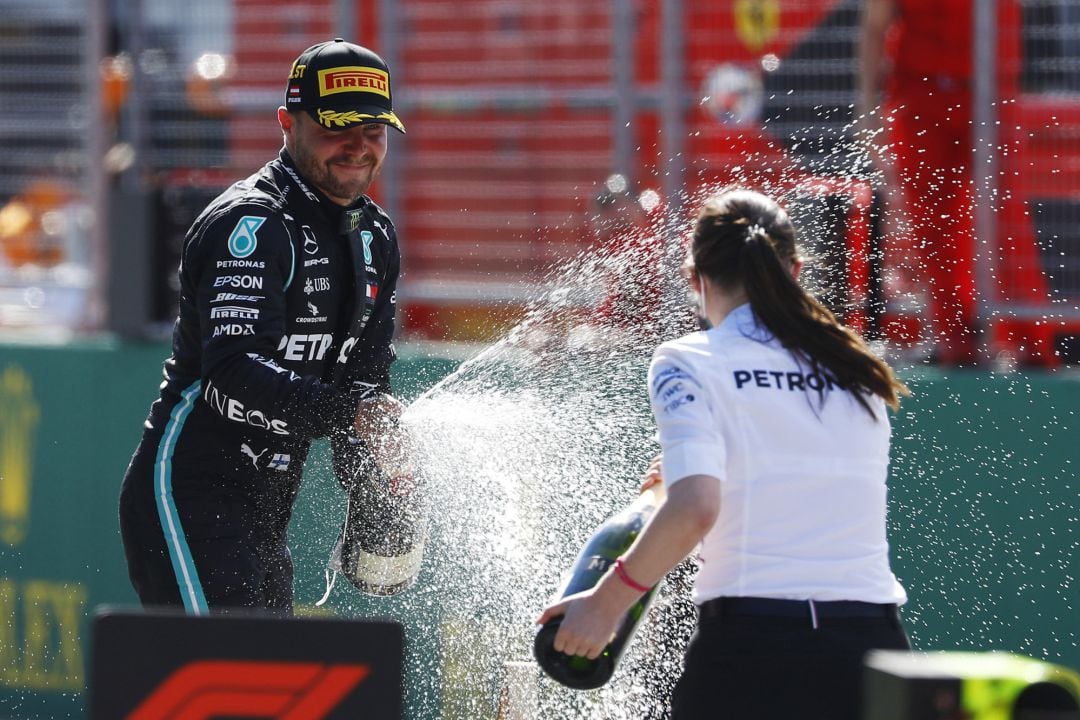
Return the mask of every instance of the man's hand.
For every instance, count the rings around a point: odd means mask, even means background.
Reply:
[[[412,465],[407,437],[400,425],[400,417],[406,406],[389,394],[381,394],[360,401],[354,421],[353,433],[371,453],[375,462],[383,472],[394,478],[404,474],[412,474],[408,470]]]
[[[397,428],[401,415],[405,408],[404,404],[389,394],[379,394],[361,400],[358,406],[353,427],[355,437],[367,442],[384,433]]]

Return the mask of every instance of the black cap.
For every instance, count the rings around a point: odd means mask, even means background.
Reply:
[[[291,111],[303,109],[319,124],[331,130],[343,130],[359,125],[370,123],[386,124],[404,133],[405,128],[392,109],[392,98],[388,66],[378,55],[368,49],[337,38],[308,48],[294,61],[287,86],[285,108]]]

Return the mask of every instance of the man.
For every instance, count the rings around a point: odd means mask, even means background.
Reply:
[[[973,204],[972,145],[972,108],[973,6],[971,0],[864,0],[861,7],[857,117],[870,142],[871,154],[890,192],[902,193],[901,209],[910,221],[914,247],[902,261],[927,288],[935,359],[945,366],[970,366],[978,361],[979,330],[994,331],[989,343],[1004,342],[1017,345],[1024,365],[1055,366],[1052,335],[1045,323],[1000,322],[997,328],[978,328],[975,270],[976,251]],[[1005,261],[998,270],[999,280],[1007,289],[1008,299],[1040,303],[1048,299],[1030,219],[1021,199],[1005,192],[1001,201],[1000,246]],[[1004,122],[1012,104],[1002,104],[1002,145],[1006,151],[1017,139],[1006,130],[1017,122]],[[997,18],[1004,32],[1018,36],[1018,18],[1009,18],[1011,2]],[[998,91],[1007,97],[1016,80],[1006,72],[1000,74]],[[882,149],[887,146],[895,162]]]
[[[254,607],[292,613],[293,579],[286,532],[311,439],[330,436],[337,459],[355,449],[351,434],[378,457],[381,438],[393,432],[400,405],[389,393],[395,294],[401,261],[394,226],[384,212],[365,195],[378,174],[387,151],[388,127],[405,132],[393,110],[388,68],[379,56],[367,49],[338,39],[308,48],[294,62],[278,117],[285,148],[258,172],[227,189],[204,210],[187,233],[182,253],[180,310],[159,399],[152,406],[142,438],[124,478],[120,501],[120,522],[131,581],[143,605],[183,606],[191,615],[232,607]]]
[[[890,192],[903,192],[902,208],[911,221],[916,248],[903,262],[927,290],[936,360],[946,365],[970,365],[976,361],[977,344],[974,272],[974,232],[971,208],[971,6],[969,0],[951,0],[931,6],[920,0],[864,0],[861,18],[859,112],[863,125],[875,136],[871,150],[878,166],[883,172]],[[878,148],[887,143],[896,156],[895,166]],[[876,108],[884,92],[884,108]],[[887,135],[878,133],[887,124]]]

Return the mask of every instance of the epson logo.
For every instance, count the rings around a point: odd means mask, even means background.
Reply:
[[[211,319],[249,319],[253,320],[259,318],[260,310],[256,309],[234,306],[223,306],[211,308]]]
[[[248,289],[263,289],[263,278],[246,275],[229,275],[216,277],[212,286],[216,288],[227,286]]]
[[[245,295],[230,293],[218,293],[213,300],[209,301],[212,303],[216,303],[229,301],[238,302],[257,302],[266,298],[265,296],[251,295]]]
[[[208,382],[203,395],[204,401],[217,411],[221,415],[231,421],[243,423],[281,435],[290,435],[287,424],[284,420],[268,418],[265,413],[257,409],[247,410],[240,401],[229,397],[217,389],[212,383]]]
[[[215,264],[219,268],[242,268],[265,269],[265,261],[243,260],[220,260]]]

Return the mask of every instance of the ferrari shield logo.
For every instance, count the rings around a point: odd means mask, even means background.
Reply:
[[[745,46],[754,51],[760,50],[777,35],[779,27],[780,9],[778,0],[735,0],[733,7],[736,33]]]

